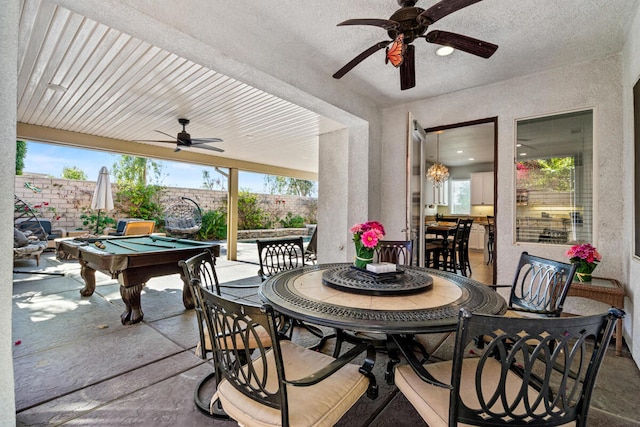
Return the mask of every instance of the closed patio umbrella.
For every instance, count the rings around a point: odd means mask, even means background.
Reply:
[[[96,222],[96,229],[95,233],[98,234],[99,222],[100,214],[101,210],[107,211],[113,210],[114,206],[108,168],[103,166],[100,170],[91,204],[91,210],[98,210],[98,216]]]

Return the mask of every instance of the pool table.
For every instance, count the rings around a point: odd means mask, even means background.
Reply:
[[[189,285],[178,262],[210,249],[214,257],[219,256],[220,246],[210,242],[202,242],[151,235],[127,237],[109,237],[93,239],[63,239],[56,242],[56,248],[59,257],[66,255],[77,259],[81,265],[81,275],[85,283],[85,288],[80,291],[82,296],[91,296],[95,289],[95,274],[96,270],[117,279],[120,285],[120,293],[126,307],[121,316],[121,324],[132,324],[140,322],[143,318],[140,299],[142,289],[146,281],[153,277],[168,275],[179,273],[183,282],[183,302],[186,309],[194,308],[195,302]]]

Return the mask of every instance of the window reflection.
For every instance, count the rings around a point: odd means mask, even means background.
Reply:
[[[592,226],[593,222],[592,207],[593,133],[593,114],[590,110],[533,119],[517,121],[516,164],[516,242],[533,242],[545,244],[568,244],[592,241]]]

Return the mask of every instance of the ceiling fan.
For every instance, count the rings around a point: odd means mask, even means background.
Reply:
[[[190,134],[186,132],[186,127],[190,122],[190,120],[183,118],[179,118],[178,121],[181,126],[182,124],[182,131],[178,133],[174,140],[136,140],[142,142],[159,142],[176,144],[175,152],[179,152],[183,148],[197,146],[197,148],[201,148],[219,152],[224,152],[224,150],[217,147],[206,145],[206,143],[218,142],[222,142],[223,140],[219,138],[191,138]],[[156,129],[155,131],[171,138],[175,138],[172,135]]]
[[[386,30],[391,39],[379,42],[362,52],[334,74],[334,78],[339,79],[365,59],[380,49],[386,48],[385,63],[390,62],[395,66],[400,68],[401,89],[406,90],[415,86],[415,48],[411,43],[418,38],[423,38],[428,42],[451,47],[484,58],[490,58],[499,46],[494,44],[459,34],[438,30],[434,30],[425,34],[428,27],[442,18],[456,11],[476,3],[482,0],[442,0],[426,10],[415,6],[417,0],[396,0],[401,7],[388,19],[352,19],[339,23],[338,26],[353,25],[368,25],[380,27]],[[392,43],[391,49],[387,46]]]

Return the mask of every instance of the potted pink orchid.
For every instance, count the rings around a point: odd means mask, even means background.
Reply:
[[[566,253],[566,256],[569,257],[572,264],[577,264],[576,272],[574,278],[581,282],[590,282],[592,277],[591,274],[598,264],[596,263],[601,261],[602,257],[595,247],[588,243],[584,244],[572,246]]]
[[[379,242],[385,235],[385,231],[383,225],[376,221],[368,221],[364,223],[357,224],[350,228],[350,232],[353,233],[353,240],[355,244],[356,252],[355,266],[359,268],[366,268],[366,265],[373,261],[374,251],[379,246]]]

